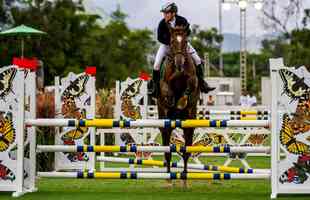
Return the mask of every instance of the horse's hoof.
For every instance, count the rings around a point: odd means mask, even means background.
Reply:
[[[175,103],[174,98],[169,98],[168,100],[168,104],[171,108],[175,106]]]
[[[185,190],[190,188],[191,186],[190,182],[189,182],[186,180],[182,180],[182,185],[184,190],[185,188]]]
[[[169,189],[173,188],[173,182],[171,180],[167,180],[165,185],[163,186],[168,189]]]
[[[179,99],[177,105],[177,109],[181,110],[185,109],[188,104],[188,97],[189,96],[185,95]]]

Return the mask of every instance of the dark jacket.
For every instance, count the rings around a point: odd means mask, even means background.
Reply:
[[[168,45],[170,44],[170,34],[169,30],[168,25],[165,21],[166,20],[162,19],[159,24],[157,31],[157,37],[159,42],[163,44]],[[187,36],[189,36],[191,32],[190,27],[190,25],[186,19],[187,18],[181,17],[183,16],[176,15],[176,20],[175,25],[178,26],[182,26],[186,27],[187,31]]]

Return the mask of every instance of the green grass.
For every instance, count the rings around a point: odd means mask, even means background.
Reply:
[[[184,189],[181,185],[181,181],[174,181],[174,187],[170,188],[166,188],[166,181],[160,180],[104,180],[86,179],[82,180],[74,179],[51,179],[43,178],[38,180],[38,192],[25,195],[18,199],[25,200],[63,200],[67,199],[82,200],[101,200],[105,199],[110,200],[116,199],[129,200],[160,200],[164,199],[179,200],[197,199],[224,200],[262,200],[269,199],[271,191],[269,180],[252,180],[242,181],[238,180],[224,181],[189,181],[190,185],[189,189]],[[248,158],[250,164],[255,168],[269,168],[269,159],[262,157]],[[305,200],[310,199],[310,196],[300,195],[280,196],[279,200],[290,200],[288,199]],[[212,157],[203,160],[211,164],[223,164],[225,159],[218,157]],[[7,200],[11,199],[11,193],[6,193],[0,192],[0,200],[4,199]],[[128,165],[122,164],[110,164],[106,167],[125,167]],[[232,166],[241,166],[239,162],[234,162]],[[155,158],[160,159],[161,155]],[[178,160],[175,156],[174,160]]]
[[[42,179],[38,182],[39,192],[27,194],[19,199],[26,200],[48,200],[55,199],[60,200],[67,199],[82,200],[123,199],[147,200],[150,199],[185,199],[183,200],[191,199],[234,200],[248,199],[255,200],[269,199],[270,193],[269,181],[229,181],[225,182],[217,181],[190,181],[191,187],[185,190],[180,185],[180,181],[175,181],[175,186],[171,189],[165,188],[165,181],[159,181],[127,180],[123,181],[117,180],[88,180]],[[285,200],[292,199],[304,200],[310,199],[309,196],[284,196],[279,199]],[[10,193],[0,193],[0,199],[14,199],[10,197]]]

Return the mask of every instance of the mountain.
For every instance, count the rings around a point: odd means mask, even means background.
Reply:
[[[224,36],[223,47],[223,52],[235,52],[240,50],[240,35],[231,33],[224,33],[223,36]],[[261,41],[266,37],[262,36],[249,36],[246,41],[247,43],[247,50],[250,52],[254,53],[258,53],[260,51],[261,45]]]
[[[223,49],[223,52],[235,52],[240,50],[240,36],[236,34],[230,33],[224,33],[223,36],[224,37],[222,49]]]

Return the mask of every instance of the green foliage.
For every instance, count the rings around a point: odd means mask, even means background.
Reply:
[[[224,66],[224,76],[231,77],[238,77],[240,73],[240,63],[239,65],[240,53],[238,52],[234,52],[230,53],[225,53],[223,54]]]
[[[310,30],[305,28],[304,29],[292,31],[291,36],[290,45],[286,45],[285,57],[286,57],[287,64],[290,66],[299,66],[306,65],[309,70],[310,64],[310,56],[309,58],[310,52]]]
[[[263,53],[258,54],[252,53],[248,53],[247,56],[247,89],[257,95],[261,88],[260,81],[261,83],[261,77],[264,76],[269,76],[269,58],[270,58],[269,54]],[[224,64],[225,62],[224,69],[224,75],[227,77],[239,77],[240,75],[240,52],[233,52],[231,53],[224,53],[223,56]],[[252,71],[255,69],[255,72]],[[255,73],[255,78],[254,76]]]
[[[148,30],[130,30],[124,20],[127,16],[119,8],[111,15],[112,21],[105,27],[100,27],[96,21],[101,17],[94,15],[86,14],[82,3],[73,0],[39,1],[29,1],[26,9],[14,8],[11,9],[15,22],[14,26],[25,24],[37,29],[47,32],[47,36],[41,38],[35,37],[26,39],[25,57],[37,57],[44,61],[46,78],[45,84],[52,84],[55,75],[62,76],[71,71],[76,72],[83,72],[86,66],[97,66],[97,87],[113,87],[115,80],[124,79],[129,76],[136,76],[142,70],[146,70],[148,67],[147,55],[153,50],[154,42],[152,38],[152,33]],[[19,44],[16,38],[1,38],[1,44],[2,59],[0,63],[2,66],[10,63],[13,56],[20,56]]]
[[[279,36],[278,38],[271,40],[267,40],[263,41],[263,47],[262,56],[266,58],[279,57],[283,57],[287,66],[299,66],[306,65],[309,69],[310,57],[309,59],[310,51],[310,30],[305,28],[297,30],[293,30],[290,34],[289,37],[285,36]]]
[[[307,27],[310,21],[310,9],[308,8],[309,9],[305,9],[304,12],[304,16],[302,22],[305,28],[306,27]]]
[[[205,51],[209,54],[210,63],[218,65],[219,53],[219,45],[221,41],[222,43],[223,37],[223,36],[219,34],[216,28],[212,28],[208,30],[204,30],[200,29],[198,25],[194,25],[192,29],[191,39],[191,43],[201,57],[203,58]]]
[[[129,30],[129,29],[123,19],[118,18],[114,18],[105,28],[102,33],[98,38],[98,42],[101,46],[102,52],[100,57],[98,54],[98,57],[104,65],[103,68],[99,69],[98,74],[103,79],[97,80],[98,84],[103,85],[107,85],[111,86],[117,80],[123,80],[130,76],[137,76],[141,70],[146,70],[148,67],[147,55],[150,53],[155,43],[152,38],[152,32],[148,30]]]

